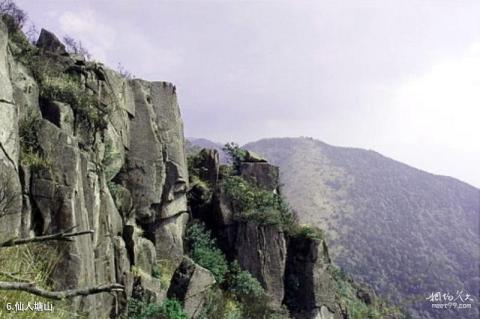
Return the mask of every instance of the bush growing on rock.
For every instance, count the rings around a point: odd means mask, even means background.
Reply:
[[[230,291],[232,292],[241,299],[261,297],[265,292],[263,288],[256,278],[253,277],[250,273],[246,271],[242,271],[238,263],[239,262],[234,261],[231,265],[230,271],[231,273]]]
[[[130,299],[128,307],[128,316],[124,319],[189,319],[183,310],[181,303],[175,299],[167,299],[161,304],[157,303],[150,303],[143,300]]]
[[[35,170],[47,168],[47,169],[51,167],[50,161],[41,152],[36,131],[40,121],[40,117],[32,113],[27,113],[24,117],[20,119],[19,124],[20,150],[20,163],[23,165],[28,166]]]
[[[163,260],[158,260],[156,265],[153,268],[152,276],[155,278],[159,279],[161,284],[163,288],[168,288],[170,284],[171,279],[175,271],[175,265],[171,260],[167,259],[161,259]]]
[[[240,176],[228,176],[222,182],[222,186],[233,205],[236,212],[241,212],[235,217],[241,220],[252,220],[264,224],[277,224],[282,226],[286,230],[295,223],[293,214],[288,205],[279,194],[261,189],[252,185]]]
[[[241,148],[238,144],[231,142],[224,144],[223,151],[226,153],[230,160],[236,172],[238,173],[241,163],[245,160],[246,154],[247,154],[245,150]]]
[[[95,128],[103,129],[107,127],[106,117],[107,113],[106,110],[101,110],[95,97],[86,91],[80,80],[71,75],[63,73],[58,74],[46,74],[40,83],[40,98],[49,101],[59,101],[70,105],[72,108],[77,118],[82,121],[86,121]]]
[[[230,292],[222,290],[217,288],[218,289],[213,289],[208,293],[205,304],[198,318],[199,319],[243,319],[242,306],[234,297]]]
[[[6,24],[9,34],[13,30],[21,30],[21,29],[27,21],[28,19],[27,13],[21,9],[11,0],[0,0],[0,14],[4,23]]]
[[[289,235],[293,237],[300,237],[307,238],[315,240],[320,240],[324,239],[324,235],[323,231],[319,228],[315,226],[310,225],[306,225],[294,224],[289,230]]]
[[[212,238],[210,231],[206,230],[205,226],[200,223],[194,222],[187,228],[186,237],[187,244],[190,257],[199,265],[209,270],[214,276],[217,283],[222,283],[228,270],[228,264],[224,255],[221,250],[217,247],[215,239]]]

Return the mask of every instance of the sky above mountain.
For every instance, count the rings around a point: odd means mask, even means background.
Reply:
[[[478,0],[356,1],[188,1],[16,0],[17,4],[26,10],[38,28],[43,27],[61,36],[68,34],[81,41],[97,59],[116,69],[119,62],[135,76],[151,80],[164,80],[176,83],[187,136],[203,137],[222,142],[233,140],[242,143],[265,137],[290,136],[311,136],[332,144],[373,149],[403,162],[434,173],[453,176],[480,187],[480,128],[480,4]]]

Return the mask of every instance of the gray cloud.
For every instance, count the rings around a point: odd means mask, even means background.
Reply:
[[[480,44],[480,1],[419,0],[415,1],[177,1],[38,1],[18,0],[19,5],[26,9],[37,24],[59,33],[73,33],[111,66],[120,62],[135,75],[152,80],[168,80],[177,84],[187,136],[207,137],[219,141],[245,142],[269,136],[312,136],[333,144],[370,148],[434,173],[451,175],[480,186],[480,147],[475,137],[456,123],[450,130],[449,120],[439,116],[438,108],[462,113],[458,121],[471,125],[468,119],[480,116],[473,102],[480,103],[479,96],[463,88],[473,88],[472,83],[479,80],[466,65],[480,61],[480,52],[471,49]],[[449,80],[465,84],[448,94],[467,96],[471,99],[458,98],[464,106],[441,104]],[[447,63],[464,73],[440,71]],[[403,105],[414,117],[416,109],[421,120],[414,120],[404,114]],[[441,136],[444,142],[438,142],[435,136]],[[445,85],[435,79],[445,79]]]

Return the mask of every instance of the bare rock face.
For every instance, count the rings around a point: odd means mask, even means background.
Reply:
[[[254,185],[260,188],[270,191],[277,191],[279,186],[279,171],[278,167],[270,164],[266,162],[242,162],[240,168],[240,175],[248,181]]]
[[[254,222],[246,222],[238,225],[236,241],[236,256],[239,263],[242,268],[248,270],[262,285],[265,290],[270,302],[270,306],[274,309],[280,309],[284,296],[284,276],[287,253],[287,249],[284,235],[278,225],[259,225]]]
[[[187,205],[186,200],[186,192],[188,177],[184,149],[183,127],[176,99],[174,86],[163,82],[148,82],[140,80],[132,80],[130,84],[134,99],[134,105],[135,115],[130,122],[130,136],[129,147],[126,152],[126,158],[125,165],[117,178],[130,192],[133,202],[134,219],[146,230],[155,241],[159,254],[171,253],[175,258],[180,259],[183,254],[183,247],[182,238],[186,222]]]
[[[10,68],[8,62],[8,53],[7,49],[8,41],[8,33],[5,25],[0,20],[0,123],[0,198],[4,198],[0,206],[0,240],[6,240],[20,235],[21,219],[21,214],[16,213],[22,210],[22,190],[18,174],[19,141],[18,128],[18,109],[13,100],[13,90],[10,78]]]
[[[252,151],[248,150],[246,150],[245,153],[244,161],[253,163],[256,162],[256,163],[261,162],[267,162],[267,160],[258,154]]]
[[[167,296],[170,298],[175,298],[183,301],[184,309],[188,316],[193,319],[198,317],[200,315],[202,308],[205,303],[208,291],[215,283],[215,280],[212,274],[204,268],[196,264],[189,258],[185,257],[173,276],[171,285],[168,291]]]
[[[151,293],[160,302],[165,296],[165,287],[160,287],[160,281],[150,276],[158,259],[172,259],[180,263],[183,255],[183,236],[188,217],[186,198],[188,174],[184,150],[183,124],[181,119],[174,85],[164,82],[150,82],[139,80],[129,80],[97,63],[66,53],[65,47],[54,34],[43,29],[37,43],[40,59],[52,66],[52,74],[68,74],[78,79],[84,93],[96,98],[105,120],[101,125],[85,125],[94,121],[87,112],[82,114],[73,106],[61,101],[39,99],[39,87],[27,66],[22,64],[8,49],[9,45],[16,46],[8,37],[6,27],[0,21],[0,165],[0,194],[2,187],[15,195],[5,211],[12,212],[6,215],[0,203],[0,239],[21,236],[43,235],[70,230],[93,230],[94,234],[75,237],[74,241],[59,245],[60,260],[52,276],[56,289],[81,288],[116,282],[125,285],[125,292],[74,298],[72,311],[87,313],[89,318],[106,318],[120,315],[133,291],[134,279],[132,268],[140,269],[145,275],[139,280],[141,289]],[[35,124],[28,128],[34,133],[35,155],[41,163],[19,163],[22,142],[19,133],[19,123],[36,118]],[[129,226],[141,230],[133,236],[128,230]]]
[[[58,54],[66,54],[67,52],[64,45],[56,36],[56,35],[44,29],[42,29],[39,37],[36,44],[38,48],[39,48],[45,51]]]
[[[330,260],[325,242],[308,238],[300,237],[295,238],[289,238],[287,263],[285,276],[286,290],[285,301],[295,318],[320,318],[337,319],[342,318],[341,312],[336,302],[336,283],[328,270],[330,264]]]

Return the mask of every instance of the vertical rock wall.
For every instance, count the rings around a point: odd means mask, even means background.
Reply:
[[[1,214],[0,230],[1,240],[20,235],[27,236],[50,234],[70,230],[94,230],[94,234],[76,237],[74,241],[56,245],[61,258],[52,276],[57,289],[85,287],[116,282],[126,285],[126,293],[74,298],[75,310],[89,314],[89,318],[106,318],[124,309],[126,299],[132,292],[134,280],[133,266],[140,269],[145,281],[155,282],[151,275],[157,259],[171,259],[180,264],[183,254],[182,238],[188,216],[186,198],[188,175],[184,150],[183,124],[181,120],[174,85],[164,82],[151,82],[127,79],[98,63],[86,61],[76,56],[58,52],[59,42],[54,35],[43,30],[39,58],[53,65],[63,73],[79,78],[84,85],[87,92],[98,100],[98,108],[102,110],[106,126],[93,128],[80,124],[78,112],[70,105],[59,101],[39,99],[38,87],[29,70],[15,59],[11,52],[15,44],[8,40],[8,34],[4,24],[0,23],[0,169],[5,187],[17,196],[7,209],[11,214]],[[49,164],[40,167],[18,164],[21,142],[19,138],[19,123],[22,117],[28,118],[33,116],[38,118],[33,128],[40,152]],[[154,283],[156,290],[165,289]]]

